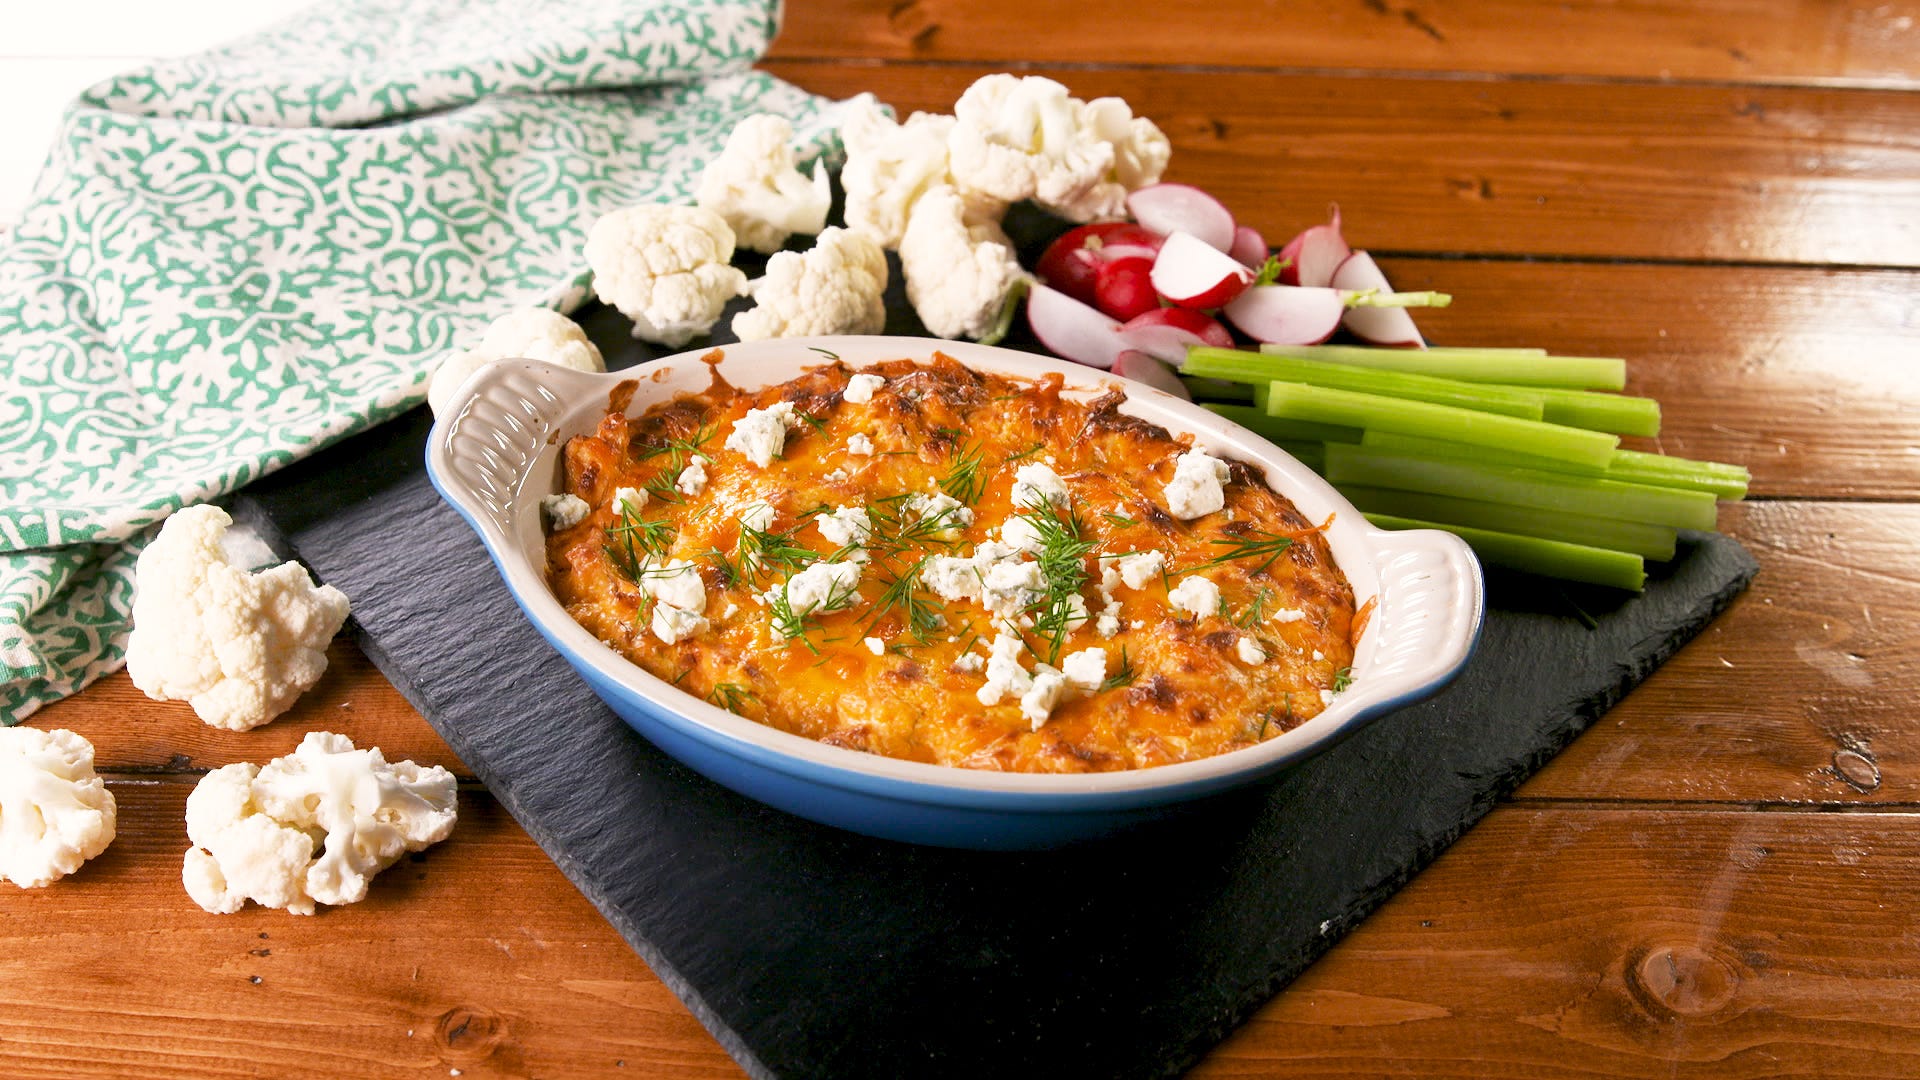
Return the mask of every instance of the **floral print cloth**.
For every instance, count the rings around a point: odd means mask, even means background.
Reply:
[[[12,723],[123,664],[136,552],[172,510],[218,497],[340,438],[418,405],[439,357],[474,340],[491,318],[512,307],[543,303],[569,312],[589,295],[583,235],[599,213],[642,201],[683,201],[735,122],[758,111],[790,115],[810,157],[833,146],[827,103],[749,68],[778,30],[774,0],[330,0],[274,28],[211,52],[161,64],[96,85],[71,107],[21,222],[0,240],[0,722]]]

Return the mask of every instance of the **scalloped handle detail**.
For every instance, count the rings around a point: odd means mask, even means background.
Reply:
[[[1480,565],[1465,542],[1450,534],[1432,530],[1385,532],[1377,538],[1375,551],[1380,585],[1380,600],[1369,633],[1377,634],[1377,651],[1367,673],[1368,680],[1392,684],[1400,694],[1419,690],[1450,677],[1464,662],[1475,644],[1482,615],[1483,595]]]
[[[510,360],[487,365],[475,373],[462,386],[451,409],[451,420],[436,424],[430,449],[430,463],[446,494],[465,507],[490,541],[504,541],[513,535],[512,508],[534,464],[557,431],[564,414],[572,409],[579,380],[604,380],[602,375],[580,372],[536,361]]]

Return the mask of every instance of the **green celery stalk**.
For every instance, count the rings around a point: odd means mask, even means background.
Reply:
[[[1367,431],[1360,440],[1361,445],[1388,453],[1408,456],[1462,459],[1485,465],[1507,465],[1598,477],[1630,483],[1711,492],[1718,498],[1737,501],[1744,498],[1751,478],[1748,470],[1741,466],[1618,449],[1604,468],[1467,445],[1461,443],[1379,431]]]
[[[1339,492],[1363,512],[1385,514],[1633,553],[1656,562],[1670,560],[1675,554],[1677,537],[1675,528],[1622,520],[1415,492],[1348,484],[1340,486]]]
[[[1620,391],[1625,385],[1625,361],[1613,358],[1547,356],[1527,350],[1450,348],[1410,349],[1344,345],[1297,346],[1268,344],[1260,346],[1260,353],[1320,360],[1452,378],[1464,381],[1573,389]]]
[[[1636,554],[1462,526],[1455,526],[1380,514],[1366,514],[1367,519],[1380,528],[1394,530],[1429,528],[1451,532],[1468,543],[1482,562],[1556,578],[1638,591],[1643,590],[1645,579],[1644,561]]]
[[[1624,435],[1652,437],[1659,435],[1661,419],[1660,404],[1653,398],[1557,388],[1543,388],[1512,385],[1507,388],[1518,391],[1530,391],[1541,398],[1544,408],[1543,419],[1549,422]]]
[[[1358,428],[1309,421],[1280,419],[1269,415],[1255,407],[1221,403],[1201,403],[1203,407],[1273,442],[1328,442],[1359,443],[1362,433]]]
[[[1678,528],[1713,530],[1717,522],[1717,507],[1712,493],[1619,482],[1614,480],[1502,465],[1485,465],[1461,459],[1410,457],[1358,446],[1327,444],[1325,477],[1337,487],[1354,485],[1412,491],[1601,517],[1609,517]]]
[[[1301,383],[1453,406],[1535,420],[1543,419],[1545,392],[1526,388],[1473,383],[1416,374],[1289,357],[1259,357],[1259,367],[1270,372],[1269,381]],[[1218,361],[1213,353],[1198,355],[1191,355],[1185,371],[1198,375],[1213,375],[1215,366],[1237,373],[1249,366],[1236,361]],[[1256,388],[1255,401],[1261,400]]]
[[[1271,415],[1445,439],[1576,462],[1605,464],[1618,444],[1617,436],[1468,409],[1296,383],[1273,382],[1268,391],[1267,410]]]
[[[1182,377],[1182,381],[1194,398],[1201,401],[1250,402],[1254,399],[1254,387],[1244,383],[1208,378],[1192,378]]]
[[[1324,443],[1311,441],[1274,440],[1276,445],[1315,473],[1323,473],[1325,460]]]

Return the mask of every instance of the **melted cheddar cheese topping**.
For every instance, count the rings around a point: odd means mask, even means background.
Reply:
[[[1352,592],[1318,530],[1246,464],[1215,460],[1119,409],[1119,392],[1083,404],[1062,397],[1058,378],[1031,384],[976,372],[937,352],[929,363],[895,360],[856,373],[836,363],[762,391],[738,391],[715,374],[708,389],[627,417],[628,383],[596,431],[565,445],[562,492],[585,503],[555,511],[548,543],[549,580],[565,608],[588,630],[655,676],[748,718],[825,743],[915,761],[978,769],[1072,772],[1142,768],[1207,757],[1267,740],[1316,715],[1344,684],[1358,627]]]

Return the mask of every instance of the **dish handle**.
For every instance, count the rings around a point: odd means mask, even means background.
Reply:
[[[1376,650],[1366,671],[1367,683],[1388,704],[1428,692],[1452,678],[1464,664],[1476,644],[1483,615],[1484,589],[1480,564],[1468,545],[1456,536],[1434,529],[1375,532],[1371,539],[1379,580],[1379,601],[1366,632],[1373,635]]]
[[[538,458],[557,435],[564,414],[581,399],[582,386],[605,385],[606,376],[532,360],[504,360],[481,367],[460,386],[445,417],[438,418],[428,439],[427,468],[436,487],[472,524],[489,546],[501,551],[509,547],[515,532],[512,512]]]

